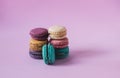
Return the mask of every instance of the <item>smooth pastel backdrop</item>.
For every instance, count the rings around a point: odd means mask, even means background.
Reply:
[[[120,0],[0,0],[0,54],[0,78],[54,78],[120,78]],[[29,57],[29,40],[30,38],[29,33],[30,29],[37,27],[43,27],[47,28],[52,25],[61,25],[66,26],[66,27],[68,31],[68,36],[70,44],[69,46],[70,48],[70,55],[67,59],[59,60],[56,61],[55,65],[45,65],[43,61],[44,60],[35,60]]]

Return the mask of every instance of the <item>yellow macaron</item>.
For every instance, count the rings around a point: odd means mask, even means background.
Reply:
[[[33,51],[39,51],[37,52],[42,51],[42,46],[47,43],[47,40],[43,41],[39,41],[34,39],[31,39],[30,42],[30,50]]]
[[[51,39],[62,39],[66,37],[67,31],[65,27],[64,26],[54,25],[56,26],[51,26],[48,30],[48,31],[50,35],[49,35]]]

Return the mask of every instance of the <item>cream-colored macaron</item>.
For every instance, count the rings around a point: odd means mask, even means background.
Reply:
[[[55,26],[51,26],[48,30],[48,31],[50,35],[49,34],[50,38],[55,39],[62,39],[66,37],[67,31],[65,27],[63,26],[57,25],[53,25]]]

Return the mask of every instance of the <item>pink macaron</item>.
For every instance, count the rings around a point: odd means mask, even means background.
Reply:
[[[62,48],[67,47],[69,43],[68,38],[63,38],[65,39],[58,39],[60,40],[56,39],[51,39],[50,42],[54,47],[55,48]]]

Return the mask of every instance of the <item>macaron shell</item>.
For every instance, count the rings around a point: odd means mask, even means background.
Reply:
[[[56,46],[58,45],[53,45],[55,49],[56,48],[64,48],[68,46],[69,45],[62,45],[58,46],[60,45]]]
[[[48,36],[48,30],[44,28],[35,28],[31,30],[30,33],[31,37],[35,39],[36,38],[40,38],[38,39],[45,38],[49,37]],[[47,37],[45,37],[45,36],[46,36]]]
[[[53,46],[58,45],[56,46],[68,45],[69,44],[68,39],[69,38],[65,38],[63,39],[58,39],[60,40],[56,39],[51,39],[50,42]]]
[[[60,55],[62,56],[55,55],[57,56],[56,59],[64,59],[68,57],[70,55],[68,54],[64,55]]]
[[[30,31],[30,35],[32,35],[33,37],[33,35],[37,37],[38,35],[38,37],[48,34],[48,30],[44,28],[35,28]]]
[[[55,48],[55,52],[68,52],[69,50],[69,46],[62,48]]]
[[[35,59],[42,59],[42,52],[35,52],[29,51],[30,58],[31,57]]]
[[[45,64],[49,64],[48,53],[47,48],[48,48],[46,44],[42,47],[42,56],[45,63]]]
[[[55,62],[55,51],[53,45],[49,44],[48,45],[48,54],[49,60],[49,64],[54,64]]]
[[[63,51],[63,52],[55,52],[57,58],[58,57],[61,56],[59,57],[64,56],[65,56],[69,54],[69,51],[65,51],[67,52]]]
[[[50,44],[46,45],[46,43],[42,48],[42,53],[43,59],[46,65],[47,64],[54,64],[55,60],[55,52],[54,47]]]
[[[59,33],[66,32],[67,31],[65,27],[63,26],[57,25],[53,25],[55,26],[51,26],[48,30],[49,34],[50,33],[54,32],[52,33],[56,32],[54,33]]]

